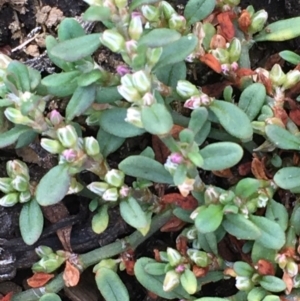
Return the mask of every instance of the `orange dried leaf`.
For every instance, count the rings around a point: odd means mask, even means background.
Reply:
[[[296,108],[298,109],[291,110],[289,113],[289,116],[292,121],[297,125],[300,126],[300,109]]]
[[[66,261],[66,265],[63,274],[63,278],[64,282],[67,287],[73,287],[77,285],[79,281],[80,277],[80,271],[73,265],[68,261]]]
[[[212,38],[210,42],[210,48],[213,49],[220,48],[224,48],[225,50],[226,46],[226,40],[222,35],[216,34],[212,37]]]
[[[252,70],[247,68],[241,68],[236,71],[237,76],[241,78],[241,77],[246,76],[251,76],[255,74],[256,73]]]
[[[199,267],[195,265],[193,265],[192,270],[195,276],[198,278],[204,277],[207,273],[208,272],[208,268],[205,268]]]
[[[204,54],[206,55],[200,56],[200,61],[208,66],[212,69],[217,73],[221,73],[221,71],[222,71],[220,62],[211,54],[209,53]]]
[[[238,20],[238,23],[240,28],[243,32],[247,32],[248,29],[251,24],[251,18],[250,14],[247,10],[243,10]]]
[[[36,273],[31,277],[28,279],[27,280],[28,285],[33,288],[36,288],[44,286],[47,283],[55,276],[52,274],[48,274],[43,272],[39,272],[37,273]]]
[[[286,289],[285,291],[286,295],[289,295],[291,292],[293,288],[294,284],[293,277],[291,277],[285,270],[282,278],[282,279],[285,283],[286,285]]]
[[[263,163],[257,158],[253,158],[251,165],[251,170],[256,179],[259,179],[268,180],[268,178],[265,172]]]
[[[174,216],[165,224],[165,225],[161,227],[160,231],[163,232],[175,232],[180,230],[187,224],[178,218]]]
[[[121,253],[121,258],[126,270],[126,273],[129,275],[133,276],[134,274],[134,267],[136,260],[135,262],[134,254],[135,256],[134,251],[133,249],[130,249],[125,252]]]
[[[227,41],[231,41],[235,35],[235,31],[234,26],[231,19],[229,14],[227,13],[229,12],[221,12],[217,17],[222,33],[222,34],[225,38]]]
[[[262,275],[270,275],[274,276],[275,275],[275,271],[274,267],[271,262],[268,261],[264,259],[260,259],[256,265],[256,268],[259,274]]]
[[[0,301],[11,301],[12,297],[14,293],[13,292],[9,292],[9,293],[5,295],[5,296],[0,299]]]
[[[171,194],[164,195],[162,198],[162,203],[169,204],[173,204],[177,205],[183,209],[189,210],[187,209],[193,209],[197,208],[198,204],[197,200],[193,197],[194,196],[189,195],[186,197],[185,197],[178,193],[169,193]]]

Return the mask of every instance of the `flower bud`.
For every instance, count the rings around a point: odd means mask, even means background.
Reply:
[[[251,281],[248,277],[241,276],[237,276],[236,279],[236,286],[238,290],[244,291],[248,291],[253,287],[253,283]]]
[[[173,153],[169,156],[172,163],[179,164],[183,163],[184,159],[181,153]]]
[[[19,199],[19,193],[15,192],[12,192],[7,194],[0,199],[0,205],[4,207],[11,207],[18,203]]]
[[[176,14],[176,12],[170,3],[165,1],[161,1],[160,4],[160,8],[162,8],[163,13],[165,17],[168,20],[175,12]]]
[[[173,13],[168,21],[169,28],[172,29],[179,31],[181,31],[185,29],[186,25],[186,19],[182,16],[175,13],[174,15]]]
[[[88,154],[90,156],[94,156],[99,154],[100,152],[100,147],[98,141],[93,137],[86,137],[82,140],[84,140],[84,147],[86,154]]]
[[[65,148],[73,148],[76,144],[78,140],[78,136],[74,127],[70,125],[67,125],[66,127],[60,128],[56,131],[58,139]]]
[[[127,185],[123,185],[120,189],[119,191],[119,195],[121,198],[125,198],[129,196],[130,190],[130,189]]]
[[[145,74],[147,73],[143,70],[139,70],[141,71],[138,71],[133,74],[132,75],[132,81],[134,86],[141,94],[145,94],[145,93],[150,91],[151,85],[151,80],[149,74]]]
[[[14,192],[14,188],[11,185],[12,179],[9,177],[2,177],[4,178],[0,178],[0,191],[1,191],[6,194],[12,192]]]
[[[206,204],[217,203],[219,200],[220,194],[216,187],[210,185],[205,191],[204,195],[205,203]]]
[[[116,70],[119,75],[122,76],[126,75],[126,74],[130,73],[130,71],[129,67],[128,67],[124,65],[121,65],[117,66]]]
[[[230,61],[229,56],[229,52],[227,50],[220,48],[218,48],[214,50],[211,50],[211,52],[216,59],[222,64],[228,64]]]
[[[86,187],[94,193],[100,196],[102,196],[104,193],[109,187],[109,185],[107,183],[103,182],[93,182]]]
[[[286,267],[285,268],[287,272],[289,275],[289,276],[293,277],[297,275],[298,273],[298,266],[294,261],[290,260],[287,263]]]
[[[140,13],[136,12],[133,12],[131,15],[131,19],[129,24],[128,31],[130,38],[134,40],[139,40],[143,32],[143,28],[142,19]]]
[[[70,183],[69,189],[67,193],[68,195],[70,194],[74,194],[78,193],[83,190],[84,186],[75,179],[77,178],[72,177]]]
[[[74,162],[77,158],[77,151],[76,151],[72,149],[67,149],[63,151],[61,155],[64,160],[65,161],[69,163],[70,163]]]
[[[31,200],[32,196],[31,197],[31,193],[28,189],[27,191],[21,192],[19,195],[19,202],[21,203],[25,203]]]
[[[34,124],[34,121],[29,118],[29,117],[22,115],[21,111],[17,109],[10,107],[8,108],[6,108],[4,112],[5,115],[8,120],[15,124],[19,124],[31,126]]]
[[[237,62],[233,62],[232,64],[231,62],[230,69],[233,71],[237,71],[239,67],[238,63]]]
[[[199,108],[201,105],[201,97],[200,95],[196,95],[194,96],[193,96],[187,100],[186,101],[184,104],[184,107],[192,110]]]
[[[19,192],[23,192],[29,189],[29,185],[28,181],[25,176],[21,175],[18,175],[12,180],[11,185],[15,190]]]
[[[179,95],[183,98],[191,98],[192,96],[199,95],[199,91],[196,86],[190,83],[189,81],[185,80],[179,80],[177,83],[176,90]]]
[[[295,85],[300,81],[300,71],[298,70],[291,70],[293,71],[289,71],[286,75],[286,79],[283,85],[281,86],[286,90],[291,88]]]
[[[35,251],[37,255],[41,258],[49,255],[53,253],[54,253],[52,249],[50,247],[46,246],[40,246],[36,248]]]
[[[235,196],[234,192],[230,190],[226,191],[220,194],[219,198],[219,202],[224,205],[231,203],[232,203],[233,200]]]
[[[116,31],[112,29],[109,29],[105,30],[100,38],[101,43],[108,48],[113,52],[117,52],[118,53],[125,49],[125,40],[123,36],[119,33]]]
[[[106,190],[102,196],[102,199],[106,201],[117,201],[119,197],[117,188],[110,188]]]
[[[35,272],[41,272],[50,273],[54,271],[60,267],[64,262],[66,260],[62,257],[58,256],[54,253],[44,257],[39,261],[37,263],[33,264],[32,269]]]
[[[106,173],[104,180],[110,185],[116,187],[121,187],[124,183],[125,174],[121,171],[116,169],[112,169]]]
[[[150,106],[155,103],[156,103],[156,100],[152,93],[148,92],[142,97],[143,103],[143,105],[146,106]]]
[[[135,53],[136,55],[137,49],[137,41],[133,40],[128,40],[130,41],[126,41],[125,46],[126,50],[128,54],[128,55],[133,56]]]
[[[252,16],[251,20],[251,24],[248,29],[248,33],[250,33],[254,34],[262,30],[268,18],[268,13],[264,10],[259,10]]]
[[[135,102],[141,99],[141,96],[137,89],[136,89],[133,87],[121,85],[117,87],[119,94],[121,94],[123,98],[127,100],[129,102]]]
[[[161,47],[157,47],[155,48],[151,48],[147,49],[146,55],[147,59],[147,63],[148,67],[154,67],[159,60],[163,51],[163,48]]]
[[[230,43],[230,45],[228,49],[230,62],[232,63],[238,61],[240,57],[241,53],[241,43],[239,39],[237,38],[233,38]]]
[[[206,267],[209,265],[210,261],[208,256],[206,252],[192,249],[188,249],[187,253],[191,260],[199,267]]]
[[[280,86],[284,84],[286,80],[286,76],[284,72],[282,70],[279,64],[275,64],[272,68],[270,72],[269,73],[269,77],[272,82],[272,84],[276,86]]]
[[[167,254],[168,260],[171,266],[175,267],[176,266],[181,263],[182,258],[180,253],[176,250],[172,248],[168,247],[167,250]]]
[[[125,120],[127,122],[132,124],[136,126],[136,127],[143,128],[143,124],[141,118],[141,109],[137,107],[131,107],[127,109],[127,114]]]
[[[182,196],[187,197],[189,193],[193,190],[194,186],[195,179],[187,178],[185,178],[184,182],[182,184],[178,185],[178,188]]]
[[[63,120],[63,118],[61,114],[56,110],[52,110],[49,114],[48,116],[51,123],[55,126],[60,124]]]
[[[48,152],[52,154],[57,154],[61,153],[64,149],[63,145],[58,141],[56,140],[46,138],[42,138],[40,143],[42,147],[43,148]]]
[[[143,15],[147,20],[152,22],[154,21],[158,21],[159,19],[159,14],[160,16],[159,10],[158,8],[152,5],[144,5],[141,7],[141,11]]]
[[[28,168],[26,164],[19,160],[11,160],[6,163],[6,170],[9,177],[13,179],[17,176],[20,175],[24,176],[27,180],[28,182],[30,178]]]
[[[171,291],[179,285],[180,281],[180,275],[173,270],[171,270],[166,273],[163,284],[163,289],[165,292],[169,292]]]

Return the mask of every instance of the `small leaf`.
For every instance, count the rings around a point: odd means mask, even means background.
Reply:
[[[122,97],[119,93],[116,86],[107,87],[103,87],[101,86],[96,88],[96,103],[114,103],[114,102],[122,99]]]
[[[51,55],[52,55],[67,62],[74,62],[84,58],[91,55],[99,48],[101,44],[100,39],[101,34],[95,33],[67,40],[59,43],[51,49]],[[83,44],[86,47],[82,47]]]
[[[290,223],[293,228],[294,226],[295,232],[299,237],[300,233],[300,222],[299,224],[300,218],[300,205],[299,203],[295,203],[297,204],[295,205],[290,219]]]
[[[279,52],[279,56],[285,60],[286,61],[292,64],[297,65],[300,63],[300,56],[294,52],[292,51],[287,50]]]
[[[120,209],[120,213],[125,222],[135,228],[138,229],[147,227],[149,224],[146,213],[143,211],[140,205],[136,200],[135,198],[131,197],[121,201],[119,207]]]
[[[300,142],[299,137],[297,137],[285,129],[279,126],[274,124],[270,124],[265,127],[265,132],[269,140],[277,147],[281,149],[292,150],[300,150]]]
[[[192,53],[196,46],[197,46],[198,40],[193,34],[189,34],[189,35],[181,37],[180,39],[163,47],[163,52],[160,58],[158,63],[156,64],[154,69],[157,69],[168,65],[177,63],[181,61],[184,61],[187,56]]]
[[[10,145],[14,143],[18,140],[20,136],[29,131],[31,131],[31,129],[29,127],[21,125],[17,125],[9,130],[0,134],[0,148],[3,148]]]
[[[86,21],[94,22],[95,21],[107,21],[111,19],[111,13],[109,7],[99,6],[91,5],[85,12],[83,16],[83,19]]]
[[[39,238],[43,230],[44,220],[43,214],[41,209],[39,205],[35,199],[33,199],[27,203],[24,204],[21,211],[19,219],[19,224],[21,235],[24,241],[27,245],[31,245],[35,243]]]
[[[223,206],[221,205],[210,204],[210,205],[199,212],[195,220],[195,225],[198,231],[202,233],[207,233],[214,232],[220,225],[223,219]]]
[[[243,151],[242,147],[235,143],[229,142],[219,142],[208,145],[199,151],[205,163],[200,167],[205,170],[221,170],[232,167],[238,163],[241,159],[243,155]]]
[[[39,300],[40,301],[61,301],[61,299],[57,294],[53,293],[47,293],[43,295]]]
[[[148,180],[159,183],[165,183],[172,184],[173,182],[172,176],[169,173],[164,167],[163,165],[156,161],[152,159],[142,156],[134,155],[128,157],[119,163],[118,168],[124,172],[125,174],[133,177],[140,178]]]
[[[66,117],[67,121],[71,121],[74,117],[82,115],[87,109],[91,106],[95,99],[95,93],[96,93],[94,84],[86,87],[77,87],[68,103],[67,107],[66,108]]]
[[[20,135],[15,146],[16,149],[21,148],[27,146],[31,143],[37,138],[38,134],[36,131],[29,129],[24,133],[25,134]]]
[[[185,7],[184,14],[184,16],[187,20],[188,24],[194,24],[194,23],[202,20],[208,16],[213,10],[215,7],[215,0],[192,0],[188,1]]]
[[[8,74],[11,73],[12,73],[15,79],[15,82],[17,89],[23,92],[28,91],[32,90],[31,89],[29,74],[29,73],[28,69],[26,65],[20,62],[16,61],[13,61],[9,63],[9,64],[6,71]]]
[[[292,166],[293,167],[287,167],[281,168],[279,171],[278,170],[274,176],[274,182],[281,188],[287,190],[295,189],[300,187],[300,168]]]
[[[298,37],[300,34],[300,17],[294,17],[296,18],[291,18],[277,21],[270,24],[263,30],[257,35],[253,38],[256,42],[261,41],[284,41]]]
[[[114,301],[129,301],[129,295],[126,287],[120,278],[117,273],[110,269],[108,268],[102,267],[97,270],[97,272],[95,278],[97,286],[102,295],[105,300]]]
[[[273,263],[275,267],[277,265],[275,262],[275,257],[278,251],[273,249],[267,248],[263,246],[259,243],[256,241],[255,241],[252,247],[251,254],[251,258],[253,262],[258,263],[260,259],[261,260],[263,259]]]
[[[222,225],[227,232],[232,235],[238,238],[238,239],[253,240],[257,239],[261,234],[260,230],[254,223],[247,219],[244,215],[240,214],[226,214],[224,219],[222,223]]]
[[[70,183],[70,176],[68,170],[68,166],[64,165],[57,165],[48,171],[43,177],[40,181],[38,185],[35,193],[37,202],[42,206],[47,206],[55,204],[62,200],[67,193],[69,189]]]
[[[163,298],[168,300],[179,299],[190,299],[190,295],[183,289],[181,285],[176,287],[176,288],[169,292],[165,292],[163,289],[164,275],[159,276],[155,276],[150,274],[146,272],[146,266],[150,263],[156,263],[156,261],[149,258],[143,257],[139,258],[135,264],[134,269],[135,275],[138,281],[148,290]]]
[[[150,274],[151,275],[156,276],[165,275],[165,269],[167,265],[166,263],[155,262],[151,262],[147,264],[146,264],[144,268],[146,273]]]
[[[256,241],[267,248],[279,250],[280,249],[284,246],[285,242],[285,234],[279,224],[266,218],[266,217],[251,215],[250,217],[249,215],[249,220],[255,224],[259,229],[261,233],[261,234],[257,239],[256,237]]]
[[[249,119],[247,115],[239,108],[235,105],[224,101],[216,100],[208,107],[216,116],[221,124],[229,134],[246,142],[252,139],[253,132],[251,124]]]
[[[105,158],[110,154],[117,150],[123,144],[125,140],[125,138],[122,138],[109,133],[100,128],[97,134],[97,140],[99,144],[101,152],[101,153]]]
[[[169,44],[180,39],[181,35],[179,32],[173,29],[165,28],[155,28],[157,29],[153,29],[149,32],[141,37],[139,41],[139,45],[144,45],[148,47],[153,48],[164,46]]]
[[[165,105],[157,103],[155,103],[150,106],[145,106],[142,108],[141,117],[144,127],[148,132],[154,135],[163,135],[168,134],[171,130],[173,126],[173,121],[172,117],[170,113],[167,109]]]
[[[107,132],[116,136],[124,138],[133,137],[143,134],[145,130],[137,127],[125,121],[127,110],[126,108],[111,108],[113,109],[108,109],[102,112],[99,123],[103,130]]]
[[[54,274],[50,274],[42,272],[37,272],[39,273],[36,273],[31,277],[27,279],[27,283],[30,287],[35,288],[41,287],[45,285],[47,283],[54,277]]]
[[[264,103],[266,96],[266,90],[264,85],[260,83],[254,83],[246,88],[242,93],[239,100],[238,106],[246,113],[250,120],[251,122],[258,115]]]
[[[68,261],[66,261],[65,270],[64,268],[63,277],[64,283],[66,287],[73,287],[77,285],[79,281],[80,277],[80,273],[79,269],[72,264]]]
[[[71,39],[83,36],[85,35],[85,32],[83,28],[79,23],[78,21],[77,21],[73,18],[65,18],[60,24],[58,30],[58,37],[60,42]]]
[[[192,130],[196,136],[199,131],[200,131],[205,124],[207,120],[208,116],[208,112],[206,108],[205,107],[201,107],[197,109],[192,111],[190,120],[188,126],[188,128]]]
[[[273,292],[280,292],[286,289],[286,285],[284,281],[283,280],[276,277],[275,276],[267,275],[268,276],[263,276],[261,281],[259,281],[259,283],[262,287],[268,291]]]
[[[273,221],[279,224],[283,231],[287,231],[286,230],[288,226],[288,220],[289,218],[287,210],[284,205],[272,199],[273,200],[269,200],[268,203],[266,213],[265,215],[268,219]]]
[[[92,228],[95,233],[100,234],[105,231],[109,223],[108,206],[109,205],[105,204],[98,209],[97,213],[93,216],[92,221]]]

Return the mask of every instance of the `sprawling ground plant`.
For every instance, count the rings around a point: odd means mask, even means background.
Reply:
[[[90,6],[83,16],[86,21],[102,22],[106,29],[100,33],[86,34],[78,22],[70,18],[64,19],[58,28],[58,37],[48,36],[46,42],[48,56],[61,71],[42,78],[39,72],[17,61],[12,61],[3,54],[0,58],[0,108],[1,124],[0,147],[22,148],[37,140],[46,151],[57,156],[58,164],[47,172],[38,183],[31,181],[27,165],[19,160],[7,161],[7,177],[0,178],[0,189],[3,193],[0,204],[7,207],[23,202],[19,223],[22,236],[26,244],[32,245],[37,242],[43,230],[43,215],[41,207],[58,204],[68,194],[83,194],[91,199],[90,208],[94,213],[92,227],[96,233],[105,232],[109,222],[109,208],[118,207],[122,218],[137,231],[125,239],[81,255],[41,246],[35,250],[41,259],[32,268],[35,277],[55,272],[60,266],[65,265],[64,271],[43,287],[12,295],[11,301],[30,300],[52,301],[61,300],[57,293],[65,286],[74,286],[78,283],[82,270],[94,265],[95,281],[104,299],[108,301],[129,301],[128,291],[118,275],[118,269],[127,270],[148,290],[165,299],[208,301],[243,300],[254,301],[298,300],[300,281],[299,266],[300,204],[297,197],[300,192],[299,139],[299,106],[296,99],[300,81],[299,56],[289,51],[280,53],[283,59],[298,66],[284,72],[279,64],[274,64],[271,70],[260,68],[252,71],[249,51],[253,44],[262,41],[282,41],[300,36],[300,18],[278,21],[267,26],[267,11],[257,11],[251,6],[241,10],[238,0],[189,0],[181,14],[169,2],[156,0],[134,0],[130,4],[125,0],[85,0]],[[170,219],[181,226],[170,230],[181,230],[174,247],[154,252],[153,258],[142,257],[130,265],[120,254],[134,249],[159,229],[170,225]],[[109,166],[107,157],[122,146],[128,137],[136,137],[145,133],[152,134],[152,147],[148,146],[139,154],[128,156],[115,169]],[[217,99],[197,85],[197,80],[187,80],[187,71],[196,68],[210,68],[222,78],[222,95]],[[228,298],[200,297],[202,284],[232,278],[236,279],[237,294]],[[113,73],[106,70],[94,60],[93,53],[103,46],[120,56],[122,62]],[[242,261],[231,262],[222,256],[219,243],[226,237],[240,249]],[[202,177],[203,171],[211,172],[220,177],[233,178],[230,188],[208,185]],[[85,186],[78,175],[84,171],[93,172],[100,179]],[[65,110],[49,110],[50,100],[68,99]],[[85,127],[98,127],[97,136],[86,136],[82,130],[82,116],[85,116]],[[282,189],[294,196],[296,202],[289,207],[280,198]],[[125,176],[133,176],[134,182],[130,186]],[[154,188],[154,184],[160,184],[165,194]],[[253,156],[249,162],[239,163],[244,158]],[[238,170],[240,175],[233,177],[232,169]]]

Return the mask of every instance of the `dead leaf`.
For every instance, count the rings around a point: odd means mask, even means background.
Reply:
[[[121,254],[121,258],[126,270],[126,273],[129,275],[133,276],[134,274],[134,267],[136,260],[135,262],[135,257],[134,250],[132,249],[130,249],[122,253]]]
[[[78,268],[77,268],[68,261],[66,261],[66,265],[63,274],[63,278],[64,282],[67,287],[72,287],[77,285],[80,279],[80,272]]]
[[[35,273],[33,276],[28,279],[27,280],[28,285],[33,288],[36,288],[44,286],[47,283],[54,277],[54,274],[50,274],[42,272],[37,272],[39,273]]]
[[[251,17],[249,12],[247,10],[243,10],[239,18],[238,19],[238,23],[241,30],[246,33],[248,31],[249,25],[250,27],[252,20],[251,22]]]
[[[300,110],[299,108],[295,108],[297,109],[294,109],[289,112],[289,116],[292,121],[297,125],[300,126]]]
[[[284,60],[280,57],[279,53],[277,53],[269,56],[268,55],[266,62],[264,64],[263,68],[267,70],[271,70],[274,65],[277,64],[279,64],[282,68],[284,64]]]
[[[283,108],[279,106],[275,106],[272,108],[274,115],[274,117],[276,117],[280,119],[286,127],[286,125],[288,120],[288,116],[287,113],[284,108]]]
[[[251,169],[251,164],[253,163],[249,162],[247,162],[240,164],[238,167],[238,171],[239,175],[244,176],[248,175],[249,173],[250,175]]]
[[[187,224],[175,216],[173,216],[165,225],[160,228],[160,231],[163,232],[175,232],[180,230]]]
[[[200,61],[205,64],[212,69],[217,73],[221,73],[221,71],[222,71],[220,62],[210,53],[206,53],[205,55],[199,57]]]
[[[229,179],[229,178],[233,177],[233,176],[232,172],[230,168],[227,168],[227,169],[216,171],[212,171],[213,174],[219,177],[225,178]]]
[[[257,263],[255,267],[257,271],[260,275],[270,275],[274,276],[275,275],[275,271],[274,267],[271,262],[268,261],[264,259],[260,259]]]
[[[197,200],[191,195],[189,195],[186,197],[185,197],[178,193],[171,193],[163,196],[161,201],[165,204],[174,204],[186,210],[192,209],[193,210],[197,208],[198,204]]]
[[[203,277],[207,274],[208,270],[208,267],[206,268],[199,267],[195,265],[193,265],[192,270],[192,271],[197,278],[199,278]]]
[[[268,178],[265,172],[265,169],[263,164],[257,157],[253,158],[251,165],[251,170],[256,179],[259,179],[268,180]]]
[[[0,299],[0,301],[11,301],[12,299],[12,295],[13,297],[14,292],[9,292],[9,293],[4,296],[4,297]]]
[[[180,253],[181,254],[184,256],[187,254],[188,245],[188,241],[187,237],[183,236],[184,235],[179,235],[176,240],[176,248]]]
[[[212,38],[210,42],[210,47],[211,49],[224,48],[225,50],[226,46],[226,40],[222,35],[216,34],[212,37]]]
[[[223,13],[218,14],[217,19],[218,21],[223,35],[227,41],[231,41],[235,35],[235,30],[232,21],[228,12],[221,12]]]
[[[292,290],[294,285],[293,280],[293,279],[285,270],[282,278],[282,279],[285,283],[286,284],[286,288],[285,292],[287,296],[288,295],[290,294]]]

